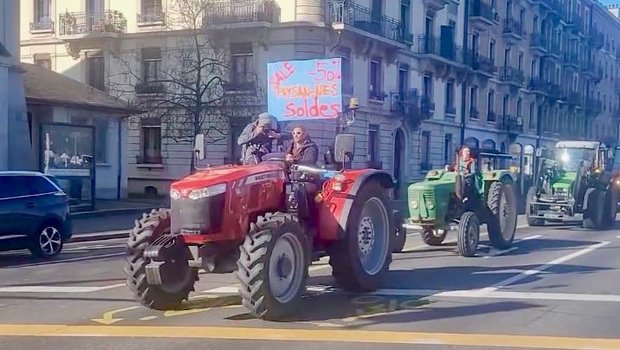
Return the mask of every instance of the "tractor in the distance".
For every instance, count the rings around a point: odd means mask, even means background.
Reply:
[[[602,143],[598,141],[561,141],[556,144],[554,159],[540,159],[535,178],[535,185],[528,190],[526,214],[529,226],[541,226],[548,222],[581,222],[585,228],[594,229],[603,229],[612,224],[615,219],[617,208],[617,191],[613,188],[612,174],[610,170],[611,160],[611,151]]]
[[[280,156],[266,155],[258,165],[230,165],[209,167],[173,183],[171,187],[171,208],[154,210],[138,221],[127,242],[127,260],[125,271],[130,290],[140,303],[150,308],[164,310],[177,307],[193,290],[201,268],[211,273],[230,273],[235,271],[241,286],[239,290],[243,305],[257,318],[276,320],[292,312],[298,304],[305,289],[309,265],[323,256],[329,256],[334,278],[341,288],[354,292],[369,292],[378,288],[390,265],[397,220],[391,208],[391,192],[394,182],[390,174],[384,171],[369,169],[348,169],[345,165],[352,159],[355,146],[354,135],[340,133],[336,138],[332,159],[336,162],[324,167],[289,164]],[[197,145],[197,151],[204,150],[204,145]]]
[[[460,173],[453,167],[447,166],[446,169],[429,171],[424,180],[408,187],[408,199],[410,216],[408,226],[420,229],[422,238],[426,244],[433,246],[441,245],[449,231],[456,228],[458,232],[457,239],[457,248],[460,255],[467,257],[475,256],[478,246],[481,224],[487,224],[491,244],[498,249],[507,249],[512,243],[516,230],[517,218],[516,197],[512,183],[508,178],[507,170],[481,170],[480,150],[471,148],[471,153],[475,160],[477,171],[467,176]]]

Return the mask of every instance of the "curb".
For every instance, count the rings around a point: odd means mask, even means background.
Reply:
[[[131,208],[111,209],[107,209],[91,211],[81,212],[75,212],[70,214],[71,218],[90,218],[97,217],[114,215],[133,214],[139,215],[144,212],[149,212],[153,209],[155,209],[158,207],[142,207],[140,208]]]
[[[66,243],[75,243],[95,241],[109,240],[123,238],[128,238],[130,229],[127,230],[114,231],[102,232],[89,233],[79,234],[74,234],[71,239]]]

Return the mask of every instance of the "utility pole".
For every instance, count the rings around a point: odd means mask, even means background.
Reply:
[[[460,134],[461,146],[465,143],[466,115],[466,107],[468,80],[468,74],[465,74],[465,77],[461,85],[461,127]],[[469,13],[469,4],[470,0],[463,0],[464,8],[463,31],[463,39],[462,43],[463,51],[463,63],[466,65],[470,64],[469,59],[474,57],[469,57],[468,52],[468,35]]]

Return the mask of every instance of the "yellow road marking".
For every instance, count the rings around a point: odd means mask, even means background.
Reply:
[[[107,325],[109,325],[119,321],[123,320],[123,318],[113,318],[114,314],[132,310],[137,309],[140,307],[138,306],[134,306],[130,307],[114,310],[107,312],[104,313],[100,319],[92,319],[92,322],[93,321]]]
[[[157,326],[86,326],[19,324],[0,324],[0,336],[54,337],[120,337],[165,338],[219,339],[234,340],[285,341],[309,341],[398,344],[422,344],[488,347],[510,347],[524,349],[616,350],[620,349],[620,339],[583,338],[516,335],[437,333],[355,330],[335,330],[329,329],[319,330],[263,328],[219,327],[179,327]]]

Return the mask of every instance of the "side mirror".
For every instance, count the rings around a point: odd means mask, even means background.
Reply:
[[[335,140],[334,160],[337,162],[344,163],[353,159],[354,155],[355,143],[355,139],[354,135],[350,134],[337,134]]]
[[[195,136],[194,147],[194,153],[197,159],[201,160],[205,159],[205,149],[204,134],[198,134]]]

